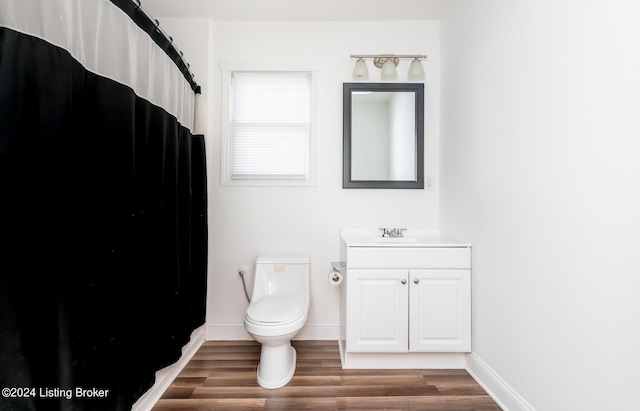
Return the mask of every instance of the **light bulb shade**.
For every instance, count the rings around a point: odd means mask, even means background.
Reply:
[[[422,64],[418,58],[415,58],[411,63],[409,68],[408,75],[408,80],[411,81],[419,81],[424,80],[425,76],[424,70]]]
[[[381,79],[384,80],[396,80],[397,78],[397,74],[394,62],[391,60],[387,60],[383,65],[381,69]]]
[[[368,78],[368,71],[365,60],[361,58],[359,58],[356,62],[354,68],[352,76],[354,80],[367,80]]]

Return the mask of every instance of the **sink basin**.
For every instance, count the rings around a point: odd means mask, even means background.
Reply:
[[[375,242],[386,243],[412,243],[417,241],[417,237],[384,237],[379,236],[371,238],[373,239],[371,240]]]

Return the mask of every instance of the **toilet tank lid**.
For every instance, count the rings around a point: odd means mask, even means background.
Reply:
[[[272,253],[270,254],[265,254],[258,256],[256,260],[256,264],[309,264],[309,259],[308,255],[300,253]]]

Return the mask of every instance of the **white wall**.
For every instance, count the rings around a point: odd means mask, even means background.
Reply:
[[[438,21],[376,22],[240,22],[214,21],[209,40],[192,36],[192,40],[201,41],[203,47],[209,47],[209,85],[207,147],[209,198],[209,271],[207,313],[207,339],[249,338],[243,329],[242,322],[247,304],[237,270],[241,264],[250,267],[249,282],[253,277],[253,262],[258,254],[277,251],[294,251],[308,253],[311,259],[311,309],[307,328],[300,334],[300,338],[338,338],[338,289],[328,284],[330,262],[339,260],[339,231],[341,227],[437,227],[439,219],[438,190],[342,190],[342,82],[350,82],[354,61],[349,58],[350,54],[363,53],[428,54],[425,106],[426,174],[437,176],[438,165],[439,107],[439,25]],[[220,60],[263,60],[315,60],[321,62],[319,107],[318,182],[317,187],[229,187],[220,185],[220,137],[221,87]],[[403,61],[398,68],[399,77],[406,75],[410,61]],[[370,64],[370,81],[379,81],[379,71]],[[190,19],[184,19],[180,32],[189,35]]]
[[[442,23],[441,229],[473,243],[473,352],[536,411],[640,409],[640,264],[640,54],[638,50],[640,5],[635,1],[554,0],[519,2],[509,0],[453,1]]]

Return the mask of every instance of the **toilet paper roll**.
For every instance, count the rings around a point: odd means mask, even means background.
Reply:
[[[334,268],[329,273],[329,283],[332,285],[340,285],[343,281],[343,276],[339,271]]]

